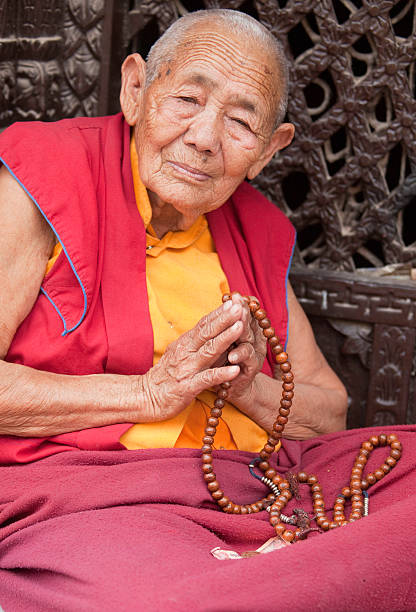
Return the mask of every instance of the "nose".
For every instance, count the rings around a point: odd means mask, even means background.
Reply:
[[[214,155],[220,150],[220,127],[219,118],[213,110],[204,109],[199,111],[197,115],[193,117],[183,138],[185,144],[192,146],[199,152],[207,154]]]

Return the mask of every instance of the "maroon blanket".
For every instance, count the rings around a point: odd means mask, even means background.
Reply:
[[[209,552],[216,547],[240,551],[253,550],[273,535],[266,512],[245,516],[225,515],[213,505],[201,477],[199,451],[185,449],[99,452],[86,451],[64,452],[27,465],[0,468],[0,606],[7,612],[148,610],[254,612],[258,610],[301,611],[408,611],[416,609],[416,470],[416,425],[387,428],[397,433],[404,446],[402,458],[392,472],[370,489],[370,515],[355,523],[321,535],[312,534],[308,539],[267,554],[237,560],[217,560]],[[380,428],[332,434],[304,442],[287,442],[279,455],[279,471],[302,468],[317,474],[323,486],[328,510],[341,488],[347,484],[352,463],[361,442]],[[215,465],[222,487],[235,501],[250,502],[264,494],[264,486],[249,476],[247,465],[251,454],[237,451],[217,451]],[[381,465],[388,449],[377,448],[370,457],[369,470]],[[303,485],[303,507],[312,510],[307,487]],[[288,510],[298,504],[292,501]]]

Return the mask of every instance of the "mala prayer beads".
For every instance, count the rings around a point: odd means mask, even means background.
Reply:
[[[230,381],[221,384],[209,416],[202,441],[202,466],[203,478],[212,497],[225,513],[248,514],[268,509],[270,523],[277,535],[287,542],[295,542],[306,537],[312,531],[326,531],[343,526],[360,519],[368,514],[368,488],[389,473],[401,456],[402,447],[396,435],[381,434],[363,442],[354,462],[348,486],[344,487],[335,499],[332,521],[326,514],[323,494],[317,476],[300,471],[285,478],[277,473],[270,465],[269,460],[281,438],[288,419],[294,393],[294,378],[288,356],[281,345],[266,313],[257,300],[244,296],[250,312],[262,330],[281,372],[282,382],[282,393],[278,415],[265,445],[257,458],[250,463],[249,468],[252,475],[269,487],[272,493],[250,504],[238,504],[230,500],[221,489],[214,471],[212,454],[215,434],[231,385]],[[292,496],[297,494],[296,487],[298,482],[309,485],[313,500],[313,519],[303,509],[295,508],[292,516],[286,516],[282,512]],[[376,446],[390,446],[390,453],[380,467],[364,477],[363,471],[372,451]],[[351,503],[351,510],[348,520],[345,515],[345,505],[348,499]],[[223,302],[231,300],[233,295],[224,294]],[[317,528],[310,528],[310,522],[315,519]],[[256,466],[264,475],[258,476],[254,471]],[[294,530],[289,529],[287,525],[294,525]]]

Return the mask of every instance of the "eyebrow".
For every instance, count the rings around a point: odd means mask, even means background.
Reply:
[[[237,94],[233,96],[229,101],[233,106],[237,106],[246,110],[254,115],[256,114],[256,107],[254,103],[249,99],[243,96]],[[216,83],[211,79],[202,74],[198,73],[194,73],[189,76],[189,82],[194,83],[198,85],[207,86],[213,89],[217,87]]]

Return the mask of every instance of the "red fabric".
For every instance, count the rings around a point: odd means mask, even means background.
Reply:
[[[130,163],[130,130],[120,114],[112,117],[71,119],[49,124],[39,122],[15,124],[0,135],[0,159],[21,183],[52,225],[65,248],[41,287],[54,302],[66,322],[67,333],[63,336],[62,320],[45,295],[41,294],[31,312],[17,331],[6,359],[42,370],[79,375],[97,373],[142,374],[151,367],[153,358],[153,333],[149,315],[145,271],[145,230],[135,203]],[[287,319],[285,276],[288,270],[295,236],[293,227],[281,212],[248,184],[243,184],[226,204],[207,217],[224,270],[233,289],[258,296],[263,302],[283,343],[286,339]],[[101,428],[93,428],[43,439],[0,436],[0,465],[34,461],[58,452],[75,449],[96,450],[119,450],[124,447],[117,441],[130,425],[125,423]],[[271,375],[271,363],[265,362],[264,371]]]
[[[416,548],[415,487],[416,426],[389,427],[403,443],[403,456],[390,474],[370,488],[370,515],[357,522],[270,553],[247,559],[219,561],[209,553],[215,546],[240,551],[255,549],[273,534],[265,512],[247,516],[225,515],[214,506],[202,480],[199,451],[182,449],[117,452],[92,452],[62,453],[22,467],[1,468],[0,507],[0,604],[6,612],[90,611],[135,610],[250,612],[259,610],[348,612],[405,611],[416,610],[416,566],[413,559]],[[286,443],[279,455],[280,471],[303,468],[318,475],[323,487],[328,510],[347,480],[360,443],[373,433],[381,433],[380,427],[332,434],[304,442]],[[249,453],[234,451],[216,451],[215,468],[223,489],[237,502],[251,502],[263,495],[266,489],[248,474]],[[389,450],[377,447],[370,459],[368,470],[380,465]],[[309,495],[304,484],[302,506],[311,511]],[[288,510],[300,504],[292,501]]]

